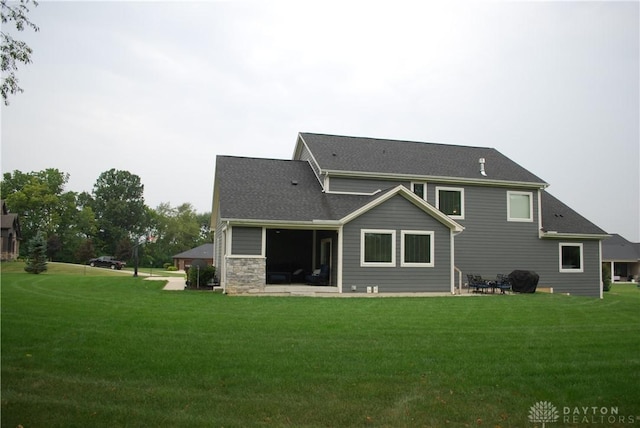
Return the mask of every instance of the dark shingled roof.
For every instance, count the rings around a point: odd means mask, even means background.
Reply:
[[[447,177],[486,181],[502,181],[538,184],[546,184],[543,180],[499,152],[492,148],[463,146],[394,140],[341,136],[307,133],[300,133],[300,137],[305,142],[321,169],[326,170],[384,174],[414,175],[432,177]],[[486,177],[480,174],[479,158],[485,158]]]
[[[175,255],[173,257],[174,259],[178,258],[183,259],[213,259],[214,246],[213,243],[207,243],[191,249]]]
[[[220,218],[225,219],[264,220],[303,222],[317,220],[337,220],[359,208],[380,195],[371,196],[328,194],[323,193],[321,185],[307,162],[303,161],[222,156],[218,156],[216,162],[216,183],[220,209]]]
[[[611,261],[636,261],[640,260],[640,243],[633,243],[618,234],[613,234],[610,237],[603,240],[602,245],[603,259]]]
[[[605,235],[608,234],[602,229],[582,216],[559,200],[547,192],[543,190],[541,199],[542,215],[542,227],[545,232],[554,231],[560,233]]]
[[[2,214],[0,217],[1,228],[4,229],[9,229],[15,227],[16,221],[17,217],[18,218],[17,214],[13,213],[10,213],[6,214]]]
[[[307,161],[269,159],[226,156],[218,156],[216,162],[216,190],[220,208],[220,219],[233,219],[294,222],[308,222],[316,220],[339,220],[390,190],[386,189],[374,195],[325,194],[321,186]],[[542,191],[542,218],[543,230],[561,233],[606,235],[606,232],[582,216],[547,192]]]

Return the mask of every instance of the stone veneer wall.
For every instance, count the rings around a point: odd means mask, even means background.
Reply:
[[[234,257],[232,258],[226,258],[226,285],[225,289],[227,294],[240,294],[252,292],[265,292],[266,264],[266,259],[252,257],[248,258]]]

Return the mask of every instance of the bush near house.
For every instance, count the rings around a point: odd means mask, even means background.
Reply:
[[[206,287],[208,283],[214,279],[216,270],[215,267],[211,266],[202,267],[198,270],[195,266],[190,267],[187,273],[188,286],[194,288]]]
[[[602,266],[603,292],[604,291],[606,292],[611,290],[611,272],[610,265],[607,263],[603,263]]]

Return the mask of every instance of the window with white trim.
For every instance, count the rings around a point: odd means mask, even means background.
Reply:
[[[533,221],[533,195],[531,192],[513,191],[507,191],[507,201],[508,221],[531,222]]]
[[[575,273],[579,273],[583,272],[584,261],[583,260],[583,243],[559,243],[559,272]]]
[[[436,187],[436,207],[442,212],[452,218],[464,219],[464,188],[444,187]]]
[[[412,182],[411,184],[411,188],[412,192],[421,198],[421,199],[426,200],[427,196],[427,187],[426,183],[422,182]]]
[[[361,229],[361,266],[388,267],[393,267],[396,265],[395,244],[395,230]]]
[[[421,231],[401,230],[401,251],[402,255],[401,262],[401,266],[408,267],[434,267],[434,232],[430,231]]]

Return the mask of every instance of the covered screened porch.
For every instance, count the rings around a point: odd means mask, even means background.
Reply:
[[[333,230],[319,230],[276,228],[265,228],[265,235],[265,269],[265,283],[267,289],[275,290],[277,286],[282,286],[286,285],[335,287],[337,283],[335,268],[337,264],[336,251],[338,232]]]

